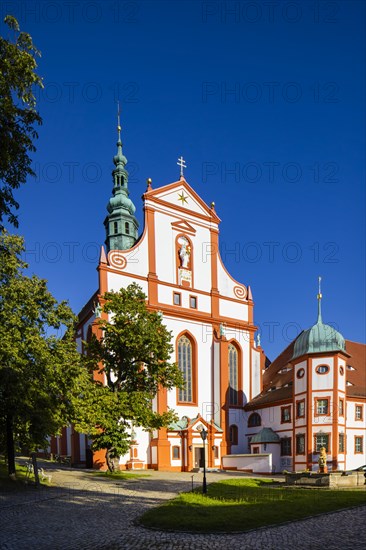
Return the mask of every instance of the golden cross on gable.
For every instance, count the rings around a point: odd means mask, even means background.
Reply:
[[[183,190],[178,196],[178,200],[182,202],[181,203],[183,206],[185,203],[188,204],[187,199],[188,199],[188,195],[185,195]]]

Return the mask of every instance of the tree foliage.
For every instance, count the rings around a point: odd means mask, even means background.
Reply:
[[[14,453],[14,445],[26,446],[31,450],[45,446],[47,435],[57,433],[60,428],[72,420],[74,407],[79,391],[81,378],[84,374],[74,338],[75,317],[65,301],[58,303],[48,290],[45,281],[35,276],[29,277],[22,272],[28,266],[19,258],[24,248],[22,237],[11,236],[3,230],[0,235],[0,430],[2,441],[6,443],[10,475],[15,472]]]
[[[35,176],[31,166],[31,160],[28,153],[35,151],[34,141],[38,136],[34,126],[41,124],[42,120],[36,109],[35,88],[43,87],[42,80],[36,73],[37,66],[36,59],[40,54],[34,45],[31,36],[24,32],[20,32],[19,25],[15,18],[11,16],[6,16],[4,22],[9,26],[9,32],[14,35],[14,40],[6,39],[0,36],[0,179],[0,228],[1,230],[4,219],[8,219],[13,225],[18,226],[17,218],[14,212],[19,206],[13,195],[13,191],[26,182],[27,176]]]
[[[174,411],[169,410],[160,414],[153,410],[152,402],[160,387],[170,389],[183,383],[180,369],[170,360],[173,349],[171,342],[171,334],[163,324],[159,313],[147,310],[146,297],[139,286],[135,283],[117,292],[108,292],[103,297],[104,304],[102,310],[110,320],[100,319],[99,323],[103,331],[103,337],[100,341],[94,336],[87,345],[89,366],[104,376],[105,384],[97,382],[84,393],[84,405],[88,402],[87,413],[85,406],[78,427],[79,431],[89,431],[93,440],[93,449],[107,449],[107,464],[112,470],[112,459],[126,453],[129,448],[131,437],[131,426],[138,426],[148,429],[158,429],[169,424],[175,417]]]

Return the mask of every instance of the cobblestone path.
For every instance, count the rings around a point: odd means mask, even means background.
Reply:
[[[281,526],[262,529],[242,534],[224,535],[206,535],[166,533],[147,530],[134,524],[135,520],[147,509],[171,498],[180,491],[190,490],[191,484],[191,473],[169,473],[155,472],[149,477],[137,479],[109,481],[98,477],[92,478],[88,472],[68,469],[53,469],[52,477],[53,488],[37,489],[31,487],[18,493],[0,493],[0,549],[5,550],[115,550],[180,549],[184,550],[207,549],[275,549],[282,550],[291,549],[352,550],[364,548],[366,544],[366,507],[329,514]],[[233,475],[208,473],[208,482],[233,476]],[[201,474],[195,474],[196,483],[201,482]]]

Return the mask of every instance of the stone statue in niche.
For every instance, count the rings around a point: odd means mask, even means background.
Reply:
[[[99,301],[95,307],[94,312],[96,318],[100,318],[101,317],[102,309],[101,305],[99,303]]]
[[[189,244],[188,240],[183,237],[179,240],[181,247],[179,250],[179,254],[181,265],[181,267],[187,269],[189,265],[190,255],[191,253]]]

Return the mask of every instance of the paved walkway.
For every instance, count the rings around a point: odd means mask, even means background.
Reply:
[[[267,528],[242,534],[228,535],[201,535],[169,533],[148,530],[134,524],[135,520],[147,509],[173,497],[177,492],[189,490],[191,486],[191,473],[169,473],[155,472],[149,477],[137,479],[111,481],[96,477],[92,479],[86,471],[54,468],[52,472],[54,488],[38,489],[31,487],[14,494],[0,492],[0,549],[5,550],[90,550],[169,549],[193,550],[197,549],[222,550],[228,548],[279,550],[291,549],[352,550],[364,548],[366,544],[366,507],[330,514],[277,527]],[[233,476],[231,474],[212,474],[208,475],[208,482]],[[201,484],[202,474],[195,474],[194,481]]]

